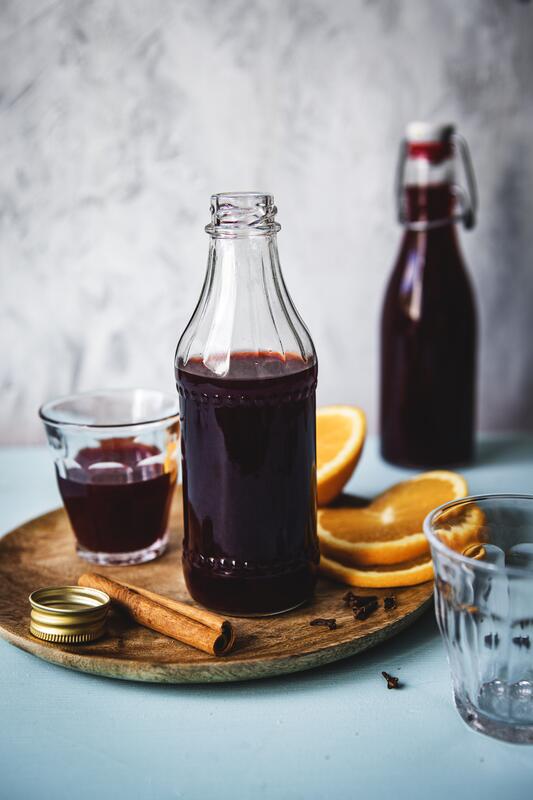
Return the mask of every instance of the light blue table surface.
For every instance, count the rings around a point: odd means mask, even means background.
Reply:
[[[503,744],[470,731],[460,719],[452,703],[447,663],[432,612],[428,612],[414,627],[367,653],[306,673],[255,682],[209,686],[168,686],[120,682],[76,673],[48,664],[0,640],[0,798],[4,800],[121,799],[211,798],[362,799],[503,800],[533,798],[533,747]],[[0,529],[1,533],[60,504],[49,457],[44,448],[0,449]],[[480,444],[477,464],[465,471],[472,493],[504,491],[533,492],[533,436],[485,438]],[[357,494],[371,496],[409,473],[384,464],[378,456],[376,441],[371,439],[349,488]],[[405,688],[389,692],[380,673],[383,669],[400,676]]]

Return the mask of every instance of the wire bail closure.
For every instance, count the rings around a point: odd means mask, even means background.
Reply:
[[[462,222],[466,230],[474,229],[477,220],[478,196],[475,175],[468,145],[464,137],[457,133],[451,133],[450,141],[454,154],[458,156],[463,166],[467,187],[466,189],[459,184],[455,183],[451,184],[451,191],[456,199],[460,209],[450,217],[428,221],[413,221],[408,219],[403,188],[403,182],[408,149],[408,144],[405,138],[401,140],[395,179],[395,191],[397,215],[398,221],[410,230],[419,231],[425,231],[451,224]]]

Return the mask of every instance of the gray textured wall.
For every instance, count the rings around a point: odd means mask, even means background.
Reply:
[[[315,339],[320,359],[319,401],[360,403],[375,426],[377,398],[377,327],[381,297],[401,234],[394,221],[392,186],[397,144],[406,120],[423,117],[456,121],[471,144],[479,181],[481,208],[479,228],[462,238],[478,294],[482,323],[480,423],[483,428],[522,428],[533,424],[532,310],[533,306],[533,6],[511,0],[292,0],[189,0],[61,0],[54,2],[0,1],[1,327],[0,384],[2,388],[1,442],[40,441],[36,409],[45,397],[96,386],[141,384],[173,390],[172,360],[175,343],[197,299],[205,268],[209,195],[215,191],[259,188],[274,191],[283,228],[278,241],[287,283]]]

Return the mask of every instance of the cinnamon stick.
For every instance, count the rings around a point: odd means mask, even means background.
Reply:
[[[219,615],[204,609],[200,608],[169,598],[146,589],[126,582],[120,582],[120,584],[142,595],[178,612],[191,619],[199,622],[214,630],[221,631],[223,624],[230,625],[229,622]]]
[[[194,610],[189,606],[140,588],[118,582],[96,573],[87,573],[80,576],[77,583],[82,586],[99,589],[105,592],[117,603],[128,612],[133,619],[140,624],[212,655],[219,656],[225,655],[233,646],[235,638],[231,623],[209,612],[198,609]],[[188,610],[186,616],[182,608]],[[197,612],[192,616],[191,611]]]
[[[158,603],[206,626],[224,636],[227,640],[227,644],[224,652],[231,650],[236,638],[234,629],[230,621],[213,612],[184,603],[161,595],[141,587],[124,582],[121,582],[122,585]]]

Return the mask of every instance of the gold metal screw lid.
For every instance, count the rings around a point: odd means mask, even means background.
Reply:
[[[31,607],[30,624],[30,632],[38,638],[57,643],[82,643],[96,640],[104,633],[106,619],[110,605],[110,598],[105,592],[95,589],[78,586],[43,587],[28,596]]]

